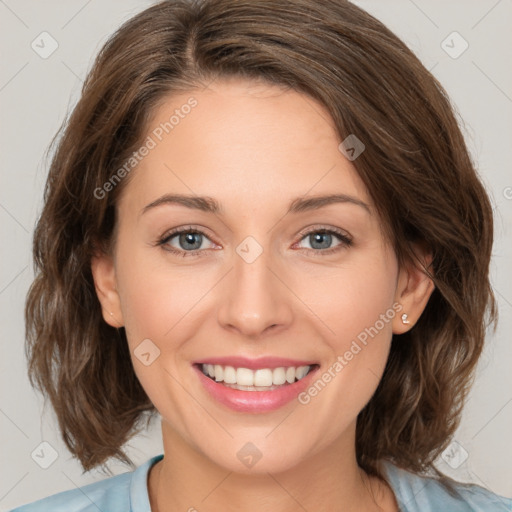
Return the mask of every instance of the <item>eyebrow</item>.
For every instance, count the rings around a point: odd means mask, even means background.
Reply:
[[[371,211],[369,205],[357,198],[346,194],[333,194],[307,197],[299,197],[293,200],[290,204],[287,213],[298,213],[316,210],[332,204],[351,204],[359,206],[363,208],[371,215]],[[208,213],[219,214],[223,214],[223,209],[218,201],[209,196],[197,196],[177,194],[166,194],[145,206],[141,211],[141,215],[152,209],[165,204],[177,204],[192,209],[196,209]]]

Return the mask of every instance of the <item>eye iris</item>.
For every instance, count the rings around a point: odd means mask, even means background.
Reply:
[[[318,233],[311,235],[314,242],[310,245],[314,248],[324,249],[329,247],[331,243],[332,235],[328,233]],[[314,247],[313,243],[317,243],[315,242],[319,242],[322,246],[320,247]],[[322,245],[321,242],[323,238],[324,240],[324,244]],[[325,243],[326,239],[327,243]]]
[[[186,234],[181,234],[179,238],[180,244],[181,246],[181,244],[186,245],[184,244],[188,243],[194,244],[194,237],[199,237],[203,236],[201,234],[197,233],[184,233]],[[199,242],[196,242],[196,246],[194,247],[188,247],[189,249],[196,250],[194,249],[199,249],[201,245],[201,239],[199,238]]]

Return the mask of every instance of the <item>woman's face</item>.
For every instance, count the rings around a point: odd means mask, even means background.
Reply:
[[[399,311],[406,277],[398,268],[396,257],[384,238],[380,219],[364,186],[351,163],[338,148],[340,143],[327,110],[301,93],[239,80],[218,80],[204,90],[173,96],[160,106],[150,124],[144,153],[118,203],[118,228],[114,259],[116,297],[107,306],[114,315],[104,314],[111,324],[125,327],[136,375],[163,419],[164,434],[178,436],[199,453],[227,469],[239,472],[282,471],[336,444],[353,446],[356,417],[375,392],[386,363],[393,332],[403,332]],[[266,392],[234,390],[203,375],[195,363],[233,357],[248,358],[259,370],[259,384],[271,376],[280,379],[292,362],[318,365],[290,391],[281,387]],[[171,202],[152,203],[170,194],[212,198],[220,206],[216,213]],[[229,361],[238,379],[253,378],[257,373],[237,372],[241,361]],[[340,195],[347,200],[334,202],[310,202],[317,197]],[[190,235],[167,236],[175,228],[190,229]],[[289,361],[253,361],[265,357],[293,359]],[[250,457],[259,459],[250,470]],[[222,364],[223,376],[232,373]]]

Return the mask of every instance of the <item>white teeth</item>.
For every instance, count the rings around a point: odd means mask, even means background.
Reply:
[[[272,370],[268,369],[259,369],[254,372],[254,385],[259,387],[264,386],[272,386],[273,382],[273,374]]]
[[[286,371],[286,381],[289,383],[293,383],[295,379],[295,377],[296,369],[293,367],[289,367]]]
[[[224,375],[223,367],[220,365],[215,365],[214,368],[215,381],[223,381],[223,373]]]
[[[256,387],[263,387],[272,388],[276,386],[280,386],[286,383],[290,384],[305,377],[310,372],[311,366],[289,367],[280,367],[272,369],[265,368],[254,370],[246,368],[235,368],[231,366],[227,366],[207,364],[202,364],[201,368],[204,374],[209,376],[217,382],[223,382],[231,387],[241,386],[237,389]]]
[[[301,366],[303,367],[299,367],[296,372],[296,378],[299,380],[303,378],[308,372],[309,371],[309,367],[305,366]]]
[[[286,381],[286,373],[284,368],[282,367],[278,367],[280,368],[275,368],[272,373],[272,381],[274,385],[281,385],[285,383]]]
[[[226,384],[224,383],[225,386],[234,389],[246,391],[263,391],[261,390],[269,391],[277,388],[281,386],[273,386],[267,387],[261,388],[263,387],[248,386],[244,386],[236,384]]]
[[[231,366],[228,366],[224,367],[224,383],[228,384],[236,384],[237,381],[235,369]]]
[[[252,370],[245,368],[237,368],[236,371],[236,383],[240,385],[249,386],[254,386],[254,373]]]

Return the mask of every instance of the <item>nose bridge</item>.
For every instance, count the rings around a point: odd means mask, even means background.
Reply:
[[[228,283],[225,297],[219,311],[219,322],[225,327],[235,328],[243,334],[252,337],[257,336],[271,326],[282,326],[291,320],[291,306],[285,292],[286,288],[276,276],[276,270],[271,268],[277,266],[268,246],[264,247],[253,236],[248,236],[236,247],[233,259],[233,271]]]

